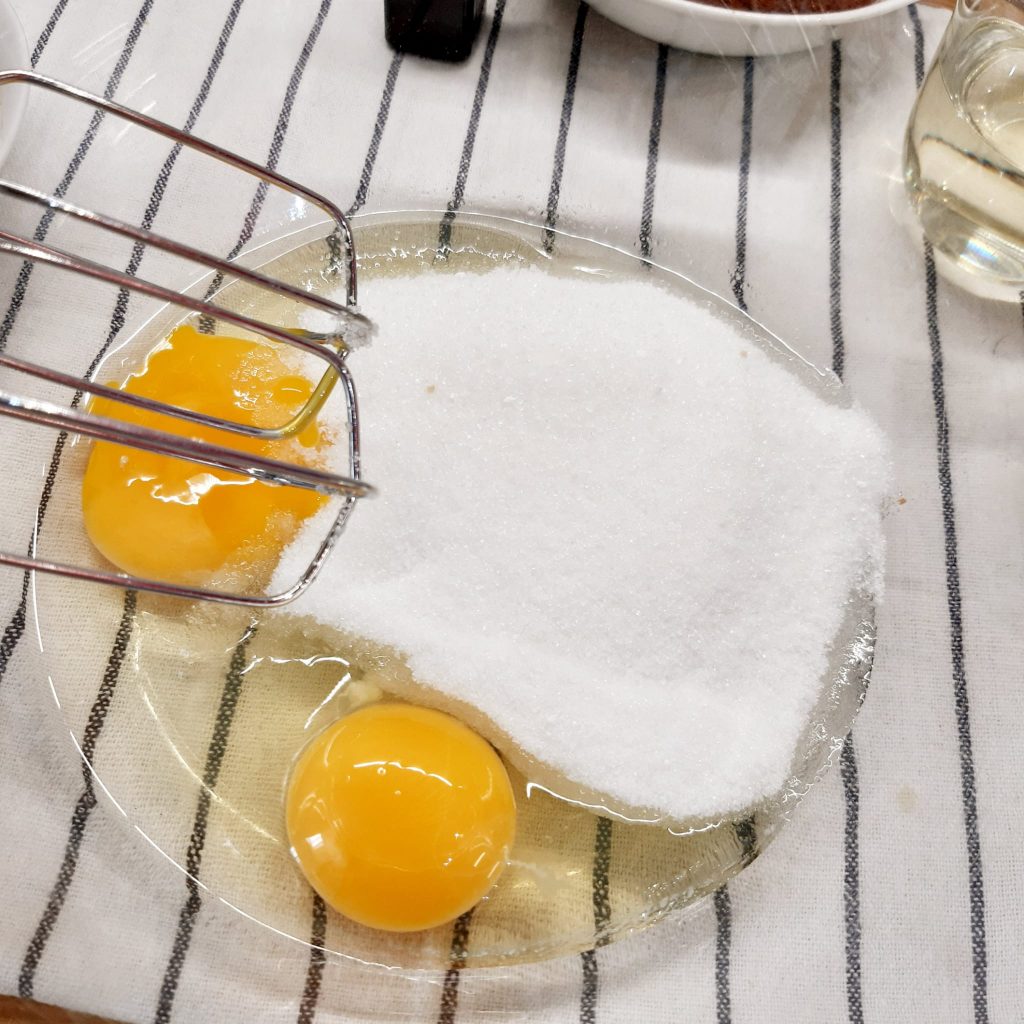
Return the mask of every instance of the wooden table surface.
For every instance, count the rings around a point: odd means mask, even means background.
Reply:
[[[65,1010],[44,1004],[0,995],[0,1024],[116,1024],[109,1020]]]

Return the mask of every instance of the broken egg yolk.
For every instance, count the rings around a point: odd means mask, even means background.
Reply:
[[[333,724],[309,743],[293,766],[286,796],[286,824],[290,845],[306,878],[328,905],[363,925],[394,931],[414,931],[446,923],[473,907],[492,887],[506,865],[515,830],[515,802],[507,772],[493,747],[462,723],[442,712],[400,703],[378,703],[359,709]]]
[[[126,573],[167,582],[201,586],[226,568],[243,575],[267,575],[301,523],[321,507],[326,498],[309,490],[264,483],[248,476],[109,442],[98,442],[92,447],[82,485],[82,506],[86,529],[92,542],[106,558]],[[291,420],[312,394],[312,384],[286,363],[279,345],[204,334],[183,324],[150,354],[142,371],[130,377],[121,390],[245,425],[276,428]],[[311,464],[324,440],[314,421],[293,439],[263,440],[128,406],[100,396],[90,404],[90,412],[281,460]]]

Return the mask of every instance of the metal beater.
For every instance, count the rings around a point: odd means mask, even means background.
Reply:
[[[46,244],[0,229],[0,251],[82,275],[198,313],[201,325],[221,321],[323,360],[326,366],[308,402],[291,420],[271,429],[245,425],[138,396],[31,361],[0,353],[0,366],[76,390],[70,407],[0,391],[0,414],[64,432],[133,447],[240,474],[277,485],[302,488],[344,498],[331,527],[300,578],[288,588],[273,595],[248,595],[136,577],[128,574],[46,560],[37,555],[37,531],[25,555],[0,551],[0,565],[179,597],[259,607],[281,605],[294,599],[309,586],[334,546],[357,500],[374,490],[361,479],[359,420],[355,386],[345,359],[353,343],[366,339],[373,326],[357,309],[357,268],[350,222],[334,203],[288,178],[165,123],[104,98],[27,70],[0,73],[0,86],[19,84],[54,92],[158,134],[180,146],[219,160],[259,180],[261,189],[273,185],[321,209],[330,221],[326,240],[345,282],[347,302],[343,305],[247,267],[26,186],[0,179],[1,192],[198,264],[215,274],[214,285],[201,300]],[[268,440],[293,438],[316,416],[338,381],[345,399],[348,434],[348,473],[344,475],[269,458],[95,414],[77,406],[84,393],[221,430]],[[326,334],[292,329],[233,311],[214,301],[216,285],[229,277],[332,315],[336,327]]]

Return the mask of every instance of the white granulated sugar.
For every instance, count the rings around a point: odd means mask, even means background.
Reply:
[[[363,286],[362,305],[379,324],[379,336],[350,360],[361,403],[365,473],[381,495],[358,505],[333,557],[307,595],[288,610],[401,653],[417,681],[456,702],[472,704],[502,734],[558,774],[625,807],[645,807],[677,819],[739,809],[781,788],[828,667],[828,647],[837,635],[851,589],[870,582],[883,553],[879,511],[890,487],[886,440],[861,410],[834,406],[713,314],[648,283],[558,277],[538,269],[500,268],[483,275],[450,274],[370,280]],[[284,558],[278,579],[295,578],[300,559],[294,547]]]

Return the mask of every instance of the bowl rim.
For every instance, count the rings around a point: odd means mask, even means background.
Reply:
[[[743,25],[778,26],[789,25],[804,27],[840,25],[870,19],[908,6],[916,0],[876,0],[845,11],[817,13],[756,12],[722,7],[700,0],[627,0],[628,3],[660,8],[667,12],[673,12],[683,17],[691,17],[716,22],[730,22]],[[623,0],[603,0],[613,6],[620,4]]]
[[[745,870],[791,821],[810,788],[819,784],[836,766],[844,738],[856,722],[872,670],[876,627],[874,602],[862,594],[850,613],[851,635],[846,637],[846,621],[839,628],[844,641],[835,649],[846,654],[837,673],[831,664],[823,675],[819,701],[831,702],[838,691],[856,698],[849,720],[842,718],[836,732],[818,737],[816,729],[802,734],[784,787],[755,807],[773,807],[774,819],[758,829],[756,853],[749,859],[736,855],[723,881],[729,881]],[[104,810],[120,812],[113,817],[158,853],[175,870],[188,877],[227,908],[291,944],[312,949],[314,944],[304,935],[270,922],[248,898],[242,903],[232,902],[219,882],[190,872],[182,852],[173,852],[151,828],[151,822],[139,823],[134,803],[107,786],[108,773],[84,755],[70,727],[71,740],[87,771],[103,795]],[[653,269],[677,279],[754,327],[764,345],[786,360],[802,380],[818,378],[817,387],[846,387],[828,370],[818,366],[727,297],[694,280],[681,270],[653,260],[647,261]],[[639,254],[618,244],[594,239],[583,226],[547,228],[534,218],[470,207],[459,211],[456,219],[523,238],[530,234],[529,245],[537,247],[544,231],[618,254],[636,267],[645,262]],[[508,969],[560,960],[592,948],[594,938],[588,934],[586,941],[557,947],[551,940],[507,964],[486,951],[462,965],[480,976]],[[632,916],[601,936],[602,943],[626,940],[667,918],[697,913],[711,891],[692,899],[668,900]],[[250,253],[262,267],[307,245],[330,222],[314,218],[282,232],[277,224]],[[369,958],[365,953],[342,949],[335,940],[321,947],[331,959],[371,972],[392,972],[411,980],[436,978],[438,967],[384,962]],[[447,211],[415,206],[373,209],[353,215],[353,228],[441,222]],[[39,644],[39,656],[46,661],[49,633],[42,621],[49,602],[41,600],[36,588],[49,578],[32,574],[30,613]],[[70,726],[61,694],[64,686],[50,677],[51,704],[64,724]],[[109,356],[152,325],[153,316],[142,321]],[[813,775],[805,779],[800,773],[815,759]],[[216,797],[216,784],[200,783]],[[600,804],[588,804],[592,810],[609,810]],[[206,273],[182,288],[206,279]],[[818,718],[817,705],[809,718]],[[740,816],[742,809],[725,817]]]

